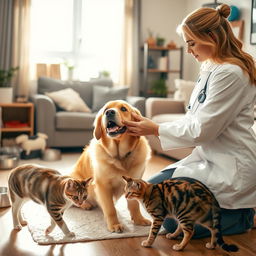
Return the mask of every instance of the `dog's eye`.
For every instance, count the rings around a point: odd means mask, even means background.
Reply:
[[[124,107],[121,107],[121,111],[125,112],[126,111],[128,110]]]

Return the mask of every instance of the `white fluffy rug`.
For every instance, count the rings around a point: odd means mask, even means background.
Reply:
[[[151,226],[137,226],[132,223],[130,219],[130,216],[125,198],[121,197],[119,201],[117,202],[116,207],[118,214],[118,218],[125,228],[123,233],[112,233],[108,231],[104,220],[102,211],[98,208],[88,211],[83,210],[73,207],[67,210],[64,214],[64,218],[70,230],[76,234],[76,236],[71,238],[65,237],[60,229],[56,226],[52,233],[46,237],[44,233],[50,222],[50,218],[48,213],[44,207],[31,201],[25,204],[22,209],[22,213],[28,224],[29,231],[30,231],[34,241],[41,244],[72,243],[76,242],[108,239],[143,236],[147,236]],[[144,217],[151,219],[147,212],[141,206],[141,211]],[[160,233],[165,233],[162,228]]]

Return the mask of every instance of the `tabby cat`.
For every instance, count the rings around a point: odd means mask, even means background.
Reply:
[[[183,238],[180,244],[174,244],[173,249],[178,251],[184,249],[192,237],[194,230],[194,225],[198,223],[208,228],[211,232],[211,241],[205,245],[209,249],[214,249],[217,244],[226,251],[238,251],[238,247],[235,245],[229,245],[224,242],[221,233],[220,218],[221,220],[220,207],[214,196],[207,187],[195,179],[182,177],[169,179],[159,184],[150,184],[140,179],[133,179],[129,177],[122,176],[126,183],[125,190],[125,195],[127,199],[135,199],[141,202],[153,219],[148,239],[142,242],[142,247],[150,247],[153,243],[166,216],[168,215],[176,218],[179,225],[174,233],[169,233],[165,236],[169,239],[175,239],[183,230]]]
[[[57,224],[66,236],[74,236],[74,233],[69,230],[62,217],[65,210],[73,204],[79,207],[87,198],[87,189],[90,182],[91,178],[82,181],[71,178],[68,176],[62,176],[58,171],[40,166],[27,164],[18,167],[12,170],[8,179],[9,191],[12,204],[12,213],[14,229],[20,230],[26,223],[23,218],[20,211],[23,203],[30,199],[31,199],[35,202],[46,206],[47,210],[51,217],[51,225],[45,230],[45,234],[47,235],[52,232]]]

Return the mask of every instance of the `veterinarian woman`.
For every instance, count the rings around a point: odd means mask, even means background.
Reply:
[[[200,180],[214,193],[222,208],[222,231],[224,235],[242,233],[253,227],[253,222],[256,204],[256,136],[252,129],[254,121],[253,110],[256,100],[256,70],[253,58],[242,50],[242,44],[234,35],[227,19],[230,13],[230,6],[223,4],[214,9],[210,8],[200,8],[188,15],[178,29],[181,33],[187,46],[187,50],[197,61],[202,63],[199,79],[192,94],[186,115],[182,118],[176,121],[157,124],[146,118],[134,115],[137,122],[124,122],[128,127],[129,133],[135,136],[153,134],[159,136],[162,148],[166,150],[177,148],[196,146],[193,152],[186,158],[170,166],[150,179],[150,183],[158,183],[171,177],[187,176]],[[196,226],[194,237],[202,237],[211,235],[205,228]],[[163,225],[169,232],[173,232],[176,225],[174,219],[167,219]]]

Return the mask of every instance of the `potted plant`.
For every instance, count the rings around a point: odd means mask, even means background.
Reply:
[[[167,95],[167,88],[166,84],[165,79],[159,79],[154,81],[152,86],[151,89],[151,90],[155,96],[162,97],[166,97]]]
[[[153,32],[149,29],[148,28],[148,33],[149,35],[147,39],[146,40],[147,43],[149,47],[154,47],[156,45],[156,41],[153,35]]]
[[[158,36],[157,35],[156,42],[157,46],[164,46],[165,42],[165,38]]]
[[[106,70],[103,70],[99,72],[99,78],[110,78],[110,72]]]
[[[8,70],[0,69],[0,102],[3,103],[11,103],[13,98],[13,89],[11,85],[11,81],[15,74],[15,72],[20,68],[18,67],[12,67]]]
[[[63,62],[63,63],[67,69],[68,73],[67,74],[67,80],[69,81],[73,81],[74,69],[75,67],[74,66],[70,61],[66,60]]]

